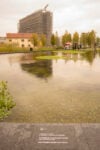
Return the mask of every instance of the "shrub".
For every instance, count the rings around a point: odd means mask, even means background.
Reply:
[[[7,82],[2,81],[1,83],[0,81],[0,119],[2,119],[9,115],[10,111],[15,105],[15,102],[14,104],[13,99],[8,90],[7,86]]]

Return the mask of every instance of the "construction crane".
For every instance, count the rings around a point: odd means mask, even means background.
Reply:
[[[46,10],[49,5],[47,4],[44,8],[43,10],[46,11]]]

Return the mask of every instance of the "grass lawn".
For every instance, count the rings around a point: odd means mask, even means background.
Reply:
[[[23,52],[28,52],[30,50],[27,48],[22,48],[14,46],[8,45],[3,45],[1,46],[0,47],[0,53],[10,53]]]
[[[57,52],[70,53],[74,54],[81,53],[86,53],[86,52],[91,50],[87,49],[89,50],[76,50],[70,49],[72,50],[59,49],[54,48],[50,47],[45,47],[37,49],[40,51],[50,51]]]
[[[88,52],[84,50],[55,50],[52,52],[60,52],[72,54],[78,54],[78,53],[82,54]]]
[[[24,52],[22,53],[26,52],[30,52],[29,48],[24,48],[18,47],[15,45],[0,45],[0,53],[15,53]],[[42,51],[40,52],[45,51],[60,52],[72,54],[76,54],[80,53],[81,54],[85,53],[89,51],[93,51],[91,49],[79,50],[72,50],[58,49],[51,47],[41,47],[43,48],[39,48],[35,51]],[[99,51],[100,51],[100,49],[96,49]]]

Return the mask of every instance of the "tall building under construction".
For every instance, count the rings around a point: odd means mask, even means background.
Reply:
[[[52,12],[46,10],[48,9],[45,9],[49,6],[47,5],[45,8],[35,12],[31,14],[20,20],[19,21],[19,33],[34,33],[41,34],[45,34],[47,39],[47,44],[50,44],[50,40],[52,33]]]

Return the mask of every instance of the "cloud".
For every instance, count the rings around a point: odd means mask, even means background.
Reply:
[[[62,34],[65,30],[69,30],[72,33],[77,30],[77,31],[81,32],[85,31],[83,32],[93,29],[95,29],[98,34],[100,34],[100,27],[99,29],[100,21],[100,11],[99,7],[100,5],[100,1],[98,0],[74,0],[76,1],[68,0],[61,0],[57,1],[51,0],[9,0],[1,0],[0,5],[0,27],[1,25],[0,31],[0,35],[5,35],[6,32],[16,32],[17,30],[17,26],[18,20],[31,13],[39,9],[41,9],[47,4],[49,4],[49,8],[48,9],[52,11],[54,15],[54,33],[57,29],[60,34]]]
[[[66,9],[63,9],[63,10],[60,14],[56,13],[56,15],[58,16],[54,17],[59,19],[54,22],[56,22],[55,27],[57,31],[57,28],[56,23],[58,26],[60,27],[58,27],[61,32],[63,31],[64,33],[64,30],[68,30],[72,33],[76,31],[81,32],[79,33],[84,32],[85,32],[89,31],[93,29],[97,31],[96,32],[100,35],[100,30],[99,26],[100,22],[100,11],[99,7],[100,5],[100,1],[98,2],[97,0],[96,2],[92,0],[92,2],[91,3],[86,1],[81,0],[81,1],[77,2],[79,1],[77,0],[75,5],[69,5],[71,6]]]

